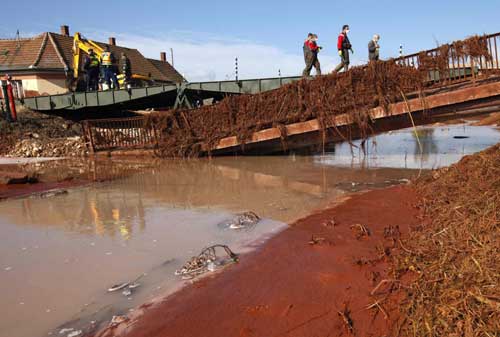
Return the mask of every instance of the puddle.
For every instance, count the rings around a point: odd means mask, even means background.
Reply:
[[[319,163],[331,165],[371,167],[383,167],[425,169],[437,168],[450,165],[459,161],[463,156],[475,153],[500,142],[500,133],[498,128],[487,126],[474,126],[466,124],[450,125],[434,127],[430,126],[417,127],[417,132],[421,145],[421,150],[413,129],[406,129],[383,134],[371,138],[367,143],[368,154],[364,155],[359,149],[354,149],[354,158],[351,154],[351,147],[347,144],[339,144],[335,149],[335,153],[328,153],[318,158]],[[359,146],[361,142],[357,141],[353,143]]]
[[[378,136],[369,142],[369,155],[351,157],[350,147],[344,144],[338,145],[335,153],[318,156],[235,157],[193,160],[167,160],[148,163],[127,178],[71,190],[66,194],[47,198],[31,197],[0,202],[0,229],[3,241],[0,247],[0,296],[2,300],[0,311],[0,335],[14,337],[58,335],[61,328],[79,328],[121,314],[155,297],[173,291],[183,284],[173,273],[189,258],[198,254],[204,247],[217,243],[229,245],[234,252],[241,253],[260,245],[265,239],[283,229],[290,222],[356,191],[402,183],[418,173],[418,169],[448,165],[464,155],[478,151],[500,141],[500,133],[489,127],[447,126],[418,129],[424,151],[422,156],[411,129]],[[248,231],[233,231],[219,225],[235,213],[249,210],[254,211],[264,220]],[[133,280],[144,273],[140,286],[127,298],[120,291],[108,294],[107,289],[114,284]],[[453,136],[466,136],[471,138],[457,139]]]

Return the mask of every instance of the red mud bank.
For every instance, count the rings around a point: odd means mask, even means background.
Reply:
[[[399,236],[418,224],[419,212],[414,206],[418,198],[411,187],[399,186],[355,196],[338,206],[309,216],[298,221],[283,232],[271,239],[260,250],[241,257],[240,263],[215,276],[198,281],[153,307],[144,306],[145,312],[137,321],[125,323],[120,326],[100,332],[99,337],[116,336],[126,323],[131,325],[122,334],[129,337],[156,336],[198,336],[210,337],[239,336],[378,336],[389,335],[399,320],[399,293],[388,288],[382,280],[390,278],[391,272],[386,258],[395,251]]]

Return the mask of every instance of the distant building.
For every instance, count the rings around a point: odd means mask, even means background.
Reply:
[[[30,97],[34,96],[60,94],[68,92],[73,72],[73,37],[69,35],[69,26],[61,26],[61,33],[46,32],[31,38],[0,39],[0,74],[1,80],[7,74],[12,77],[17,97]],[[126,53],[132,64],[132,73],[146,76],[156,83],[179,83],[185,81],[182,75],[174,69],[166,59],[165,53],[161,53],[161,60],[146,59],[137,49],[132,49],[116,45],[116,38],[110,37],[108,44],[95,42],[102,47],[107,45],[119,60],[122,51]],[[82,56],[80,62],[84,61]]]

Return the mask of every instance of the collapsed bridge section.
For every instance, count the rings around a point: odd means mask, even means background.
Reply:
[[[497,41],[500,33],[487,36],[474,37],[427,51],[388,61],[373,62],[365,66],[355,67],[345,73],[337,73],[306,80],[295,81],[272,91],[266,91],[253,95],[228,96],[217,104],[196,109],[175,109],[142,117],[142,128],[154,129],[156,137],[152,147],[159,156],[184,157],[204,155],[223,155],[235,153],[260,154],[287,152],[306,147],[321,149],[330,142],[368,136],[376,132],[395,129],[429,121],[429,117],[454,114],[458,112],[485,111],[484,109],[498,109],[500,94],[500,73]],[[129,147],[124,143],[115,142],[99,148],[105,150]],[[99,131],[92,127],[90,120],[87,134],[92,138]]]

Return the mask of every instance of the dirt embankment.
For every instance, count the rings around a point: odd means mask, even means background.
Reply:
[[[15,123],[8,123],[0,117],[0,156],[27,157],[64,157],[83,156],[87,154],[86,148],[81,136],[82,134],[80,123],[75,123],[60,117],[46,115],[21,108],[18,114],[18,121]]]

